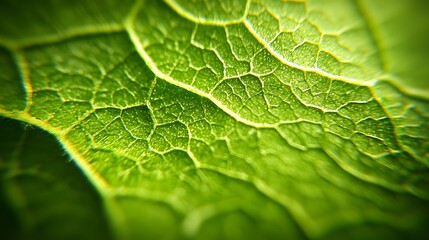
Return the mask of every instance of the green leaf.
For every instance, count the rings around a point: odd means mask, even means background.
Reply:
[[[2,199],[2,208],[4,212],[9,211],[9,216],[2,214],[2,229],[0,236],[4,239],[108,239],[107,224],[99,198],[92,187],[68,158],[64,154],[53,137],[40,130],[29,127],[23,127],[19,122],[7,120],[1,118],[0,132],[8,139],[1,139],[0,152],[1,189]],[[81,231],[88,228],[92,231]]]
[[[23,130],[14,122],[1,121],[1,157],[4,211],[21,227],[10,228],[7,233],[25,238],[55,239],[59,236],[86,239],[111,237],[121,239],[304,239],[423,238],[429,222],[429,71],[424,65],[429,55],[425,47],[429,40],[425,1],[408,2],[376,0],[294,1],[184,1],[180,0],[152,1],[44,1],[5,1],[0,12],[0,115],[39,127],[53,135],[93,187],[89,186],[72,164],[66,164],[60,148],[39,130]],[[49,176],[48,182],[24,181],[10,176],[28,169],[37,179]],[[16,199],[16,189],[23,189],[32,208]],[[55,223],[45,218],[59,218]]]

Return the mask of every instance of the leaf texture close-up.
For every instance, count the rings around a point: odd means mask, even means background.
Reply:
[[[429,58],[429,26],[428,3],[422,0],[165,0],[77,1],[61,0],[1,0],[0,5],[0,239],[358,239],[427,239],[429,226],[429,69],[426,65]]]

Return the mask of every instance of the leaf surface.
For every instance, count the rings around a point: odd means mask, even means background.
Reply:
[[[38,129],[23,126],[19,122],[1,118],[0,132],[8,139],[1,139],[0,152],[1,191],[2,229],[0,236],[4,239],[53,239],[57,238],[66,239],[109,239],[108,225],[100,203],[100,198],[82,174],[65,155],[53,137]]]
[[[48,2],[34,6],[32,13],[11,1],[1,10],[0,39],[0,85],[0,114],[40,127],[54,135],[99,193],[114,237],[122,239],[150,238],[240,239],[359,238],[419,236],[427,227],[429,208],[429,128],[428,71],[420,68],[414,72],[412,63],[428,55],[410,36],[428,39],[422,30],[408,29],[398,36],[392,33],[399,20],[391,18],[400,10],[405,9],[403,24],[421,16],[414,7],[401,8],[400,1],[385,9],[386,1],[168,1],[139,1],[135,3],[108,1],[103,6],[85,1],[74,4]],[[414,44],[409,49],[403,43]]]

